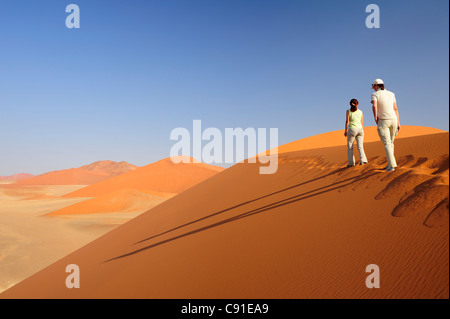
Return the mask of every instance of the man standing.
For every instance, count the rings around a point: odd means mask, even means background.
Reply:
[[[385,89],[384,83],[381,79],[377,79],[373,82],[372,87],[375,91],[370,98],[373,105],[373,112],[375,121],[377,124],[377,130],[380,138],[384,145],[386,154],[387,162],[386,171],[390,172],[394,171],[397,166],[396,160],[394,154],[394,139],[400,129],[400,124],[399,115],[396,102],[395,94]]]

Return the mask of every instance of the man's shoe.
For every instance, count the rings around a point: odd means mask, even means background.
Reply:
[[[387,172],[391,172],[395,171],[395,168],[394,167],[390,167],[385,171]]]

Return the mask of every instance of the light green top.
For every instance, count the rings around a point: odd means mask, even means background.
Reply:
[[[358,109],[357,111],[353,112],[349,108],[349,123],[348,127],[351,128],[362,128],[362,119],[363,115],[362,111]]]

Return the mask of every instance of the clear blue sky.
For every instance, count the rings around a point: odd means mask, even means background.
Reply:
[[[356,97],[366,117],[366,125],[374,125],[371,115],[370,87],[374,78],[383,78],[388,89],[396,93],[402,124],[427,126],[448,130],[449,64],[449,2],[445,0],[417,1],[391,0],[387,1],[213,0],[135,0],[131,1],[81,0],[0,0],[0,176],[24,172],[38,174],[53,170],[81,166],[99,160],[127,161],[137,165],[145,165],[168,156],[174,142],[169,140],[169,134],[176,126],[191,129],[193,119],[201,119],[204,127],[279,128],[279,145],[302,138],[343,128],[349,100]],[[367,29],[365,7],[375,2],[381,9],[381,29]],[[71,3],[79,5],[81,12],[81,29],[67,29],[65,7]]]

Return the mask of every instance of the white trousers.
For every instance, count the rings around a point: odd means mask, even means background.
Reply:
[[[356,139],[356,141],[360,157],[360,164],[364,162],[367,163],[367,159],[365,154],[363,145],[364,139],[364,132],[363,128],[353,128],[353,127],[348,129],[347,139],[348,155],[348,164],[351,166],[355,165],[355,160],[353,148],[355,139]]]
[[[394,168],[398,166],[397,165],[394,153],[394,142],[395,138],[398,133],[398,126],[397,119],[391,119],[385,120],[379,119],[377,128],[378,134],[383,144],[384,144],[387,162],[388,167]]]

